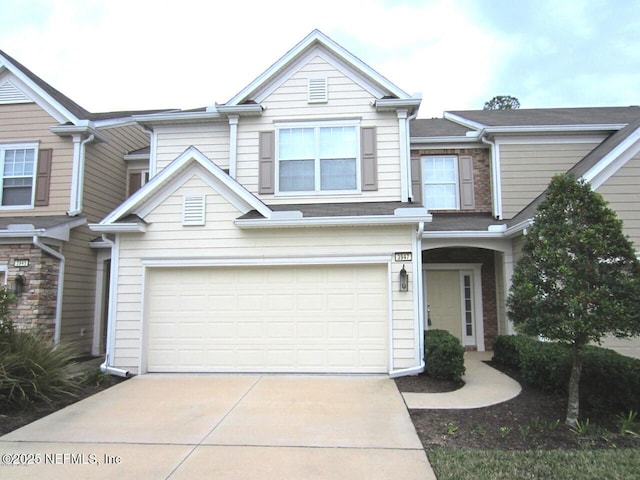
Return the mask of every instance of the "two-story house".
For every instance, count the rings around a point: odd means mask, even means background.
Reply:
[[[385,373],[395,376],[420,372],[423,367],[423,330],[442,327],[457,335],[468,349],[489,350],[496,335],[512,331],[504,310],[511,274],[536,203],[553,173],[573,169],[609,196],[623,212],[639,198],[626,179],[637,182],[639,108],[448,112],[443,119],[415,120],[422,99],[408,94],[320,32],[314,31],[226,103],[196,110],[164,112],[133,117],[151,136],[150,148],[131,152],[127,158],[140,174],[130,177],[132,196],[92,227],[112,249],[106,370],[116,374],[155,372],[309,372]],[[629,229],[638,228],[638,207],[624,219]]]
[[[56,342],[61,340],[76,343],[82,352],[100,354],[104,352],[106,320],[103,299],[107,292],[102,289],[109,271],[110,248],[95,242],[96,234],[89,230],[88,224],[102,219],[126,198],[127,161],[123,158],[126,153],[149,145],[149,136],[131,117],[131,112],[90,113],[52,87],[8,55],[0,51],[0,282],[18,298],[9,315],[19,329],[37,328],[48,332]]]

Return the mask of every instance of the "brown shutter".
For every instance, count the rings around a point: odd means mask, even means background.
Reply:
[[[377,151],[377,144],[376,127],[363,127],[361,130],[361,177],[362,191],[378,191],[378,186]]]
[[[271,194],[275,193],[275,136],[273,131],[267,132],[259,132],[259,188],[258,190],[260,194]]]
[[[49,206],[50,181],[51,179],[52,157],[52,149],[39,149],[38,160],[36,181],[35,206]]]
[[[411,177],[412,197],[414,203],[422,203],[422,178],[421,157],[418,155],[411,157]]]
[[[474,193],[473,170],[473,159],[469,156],[461,156],[459,159],[459,169],[460,191],[460,206],[461,210],[472,210],[475,208]]]
[[[143,173],[140,172],[136,173],[130,173],[129,176],[129,196],[133,195],[133,194],[141,188],[142,178],[142,174]]]

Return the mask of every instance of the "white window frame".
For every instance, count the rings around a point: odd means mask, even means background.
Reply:
[[[435,154],[433,155],[425,155],[421,156],[422,185],[423,203],[425,207],[431,210],[460,210],[460,191],[459,168],[459,157],[455,154]],[[449,158],[453,160],[454,170],[454,182],[427,182],[425,176],[426,178],[425,160],[434,158]],[[430,207],[427,203],[427,197],[426,190],[428,185],[453,185],[455,193],[455,207],[451,208]]]
[[[7,284],[8,270],[8,262],[4,261],[0,263],[0,285],[1,285],[6,288]]]
[[[0,210],[16,210],[29,208],[34,208],[35,200],[38,163],[39,147],[38,143],[11,143],[7,144],[0,144]],[[31,188],[31,196],[30,203],[21,205],[2,205],[2,198],[4,191],[4,176],[5,156],[7,150],[19,150],[22,149],[32,149],[34,152],[34,161]]]
[[[280,196],[331,195],[354,194],[361,193],[361,145],[360,122],[357,120],[341,120],[339,121],[297,122],[279,123],[275,125],[275,178],[276,194]],[[355,181],[356,188],[349,190],[322,190],[321,185],[320,164],[318,140],[319,136],[319,132],[321,128],[330,128],[332,127],[353,127],[356,135],[355,141],[356,143],[355,171],[356,176]],[[313,190],[289,191],[280,191],[280,153],[279,149],[280,139],[280,131],[288,129],[301,129],[303,128],[313,128],[315,131],[316,142],[314,164],[314,177],[315,185]]]
[[[129,191],[131,174],[141,173],[141,180],[139,188],[141,188],[149,181],[150,177],[149,168],[129,168],[127,172],[127,197],[131,196],[132,192]]]

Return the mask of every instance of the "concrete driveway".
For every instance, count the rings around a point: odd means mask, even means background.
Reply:
[[[401,396],[392,380],[376,376],[185,375],[149,374],[129,380],[0,438],[1,478],[85,479],[192,479],[196,478],[229,479],[320,479],[343,478],[392,479],[435,479]],[[7,466],[6,463],[29,464],[24,466]]]

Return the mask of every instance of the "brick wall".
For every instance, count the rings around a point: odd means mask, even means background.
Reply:
[[[473,157],[475,210],[465,210],[465,212],[492,213],[491,175],[490,174],[490,154],[489,150],[481,148],[471,148],[467,149],[439,149],[427,150],[429,149],[412,150],[411,155],[413,160],[423,155],[448,155],[469,156]]]
[[[53,336],[55,325],[59,265],[59,261],[31,244],[0,245],[0,261],[7,263],[7,289],[13,292],[16,276],[21,275],[24,279],[24,292],[10,308],[10,318],[19,329],[40,329]],[[29,260],[29,266],[15,267],[15,259]]]
[[[491,250],[476,248],[441,248],[439,249],[427,250],[423,252],[423,263],[478,263],[482,264],[481,270],[483,313],[483,318],[485,349],[491,350],[498,332],[497,300],[496,295],[496,280],[494,252]]]

